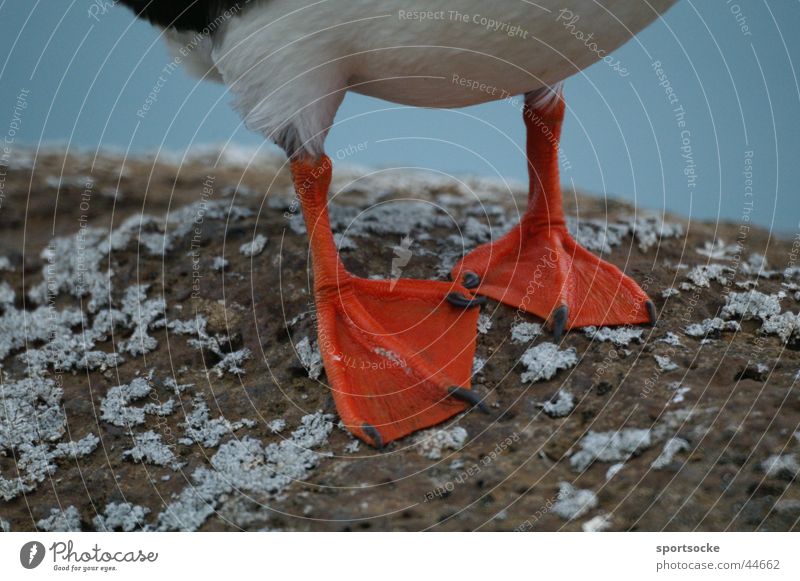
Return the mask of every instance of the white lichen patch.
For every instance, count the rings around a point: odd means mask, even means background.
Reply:
[[[359,214],[357,219],[353,221],[354,215],[339,216],[331,215],[332,224],[336,227],[346,219],[348,224],[347,235],[351,237],[357,237],[373,235],[382,236],[409,236],[413,239],[421,239],[416,233],[426,233],[440,223],[447,226],[450,222],[440,215],[435,207],[428,203],[419,201],[400,200],[376,205]]]
[[[131,404],[142,399],[151,394],[153,389],[150,377],[136,377],[130,383],[112,387],[101,402],[101,418],[105,421],[120,427],[129,427],[144,424],[146,413],[160,416],[171,415],[175,409],[175,401],[170,399],[163,403],[151,401],[141,406],[136,407]]]
[[[120,350],[135,356],[139,356],[152,351],[158,346],[157,340],[149,335],[148,331],[162,324],[165,311],[165,300],[161,299],[147,299],[148,285],[136,285],[127,289],[121,305],[121,312],[128,317],[129,325],[133,327],[133,333],[127,341],[123,341],[119,346]]]
[[[81,531],[80,515],[76,507],[72,506],[68,506],[63,511],[58,508],[51,509],[50,516],[37,521],[36,526],[39,531],[48,532],[77,532]]]
[[[53,239],[40,255],[46,263],[42,270],[42,281],[30,290],[29,297],[34,303],[45,304],[53,297],[65,292],[75,297],[91,297],[87,303],[89,312],[94,313],[108,304],[111,292],[111,271],[100,268],[109,262],[105,257],[114,251],[125,249],[135,237],[154,254],[161,254],[169,245],[167,235],[157,232],[159,220],[151,216],[133,215],[127,219],[116,229],[110,233],[98,228],[83,228],[73,236]],[[193,221],[183,225],[183,236],[193,229]]]
[[[239,250],[242,255],[249,257],[253,257],[259,255],[264,249],[268,240],[263,234],[257,234],[252,241],[241,245]]]
[[[600,253],[607,253],[611,252],[612,248],[621,244],[625,237],[631,231],[628,225],[616,223],[611,223],[601,220],[583,220],[579,221],[571,216],[567,216],[567,226],[570,233],[580,245],[589,250]]]
[[[283,431],[286,427],[286,421],[281,418],[277,418],[267,423],[267,428],[273,433],[279,433]]]
[[[334,242],[336,246],[337,250],[341,251],[350,250],[354,250],[358,248],[357,242],[345,234],[339,233],[334,233]]]
[[[683,236],[683,225],[665,222],[657,215],[638,215],[636,216],[621,216],[619,222],[610,222],[601,219],[578,221],[571,217],[567,217],[567,225],[570,232],[579,244],[591,251],[605,253],[610,252],[612,247],[620,245],[626,236],[633,236],[642,252],[646,252],[660,241],[665,239]]]
[[[108,353],[93,349],[94,343],[85,339],[88,333],[82,335],[69,333],[55,335],[49,342],[38,348],[30,348],[18,356],[18,360],[24,363],[30,375],[44,376],[48,369],[63,372],[70,371],[74,373],[81,371],[104,371],[113,368],[122,363],[124,359],[116,353]]]
[[[556,515],[565,520],[572,520],[580,517],[597,507],[599,502],[596,494],[590,490],[584,489],[578,489],[568,482],[561,482],[559,486],[558,498],[552,507],[552,512]]]
[[[0,308],[6,309],[14,304],[16,298],[16,294],[9,284],[3,280],[0,284]]]
[[[662,337],[658,339],[658,342],[662,342],[672,346],[678,347],[683,346],[678,335],[671,331],[668,332]]]
[[[115,531],[130,532],[135,530],[144,528],[144,522],[145,518],[150,512],[149,508],[143,507],[126,502],[120,503],[112,502],[107,504],[102,515],[97,515],[93,520],[94,530],[101,532],[111,532]]]
[[[674,394],[668,403],[668,405],[674,404],[681,403],[685,400],[685,396],[691,389],[691,388],[684,386],[679,382],[672,382],[666,387],[675,393]]]
[[[591,339],[602,342],[610,342],[620,347],[624,347],[628,345],[633,341],[641,343],[644,330],[640,328],[628,327],[597,327],[591,326],[584,329],[585,334]]]
[[[172,319],[167,322],[166,325],[170,332],[181,335],[192,335],[200,337],[206,336],[207,321],[204,316],[200,314],[196,314],[194,318],[185,320],[179,319]]]
[[[542,331],[542,327],[539,323],[521,322],[511,327],[511,341],[517,343],[529,343],[537,337],[541,335]]]
[[[766,258],[763,254],[757,253],[752,253],[740,266],[741,272],[747,275],[751,275],[763,278],[771,278],[779,276],[779,272],[770,269]]]
[[[186,420],[182,424],[187,435],[179,440],[179,444],[190,445],[196,443],[207,448],[216,447],[224,436],[231,434],[244,427],[253,427],[257,424],[252,420],[244,419],[233,422],[221,416],[211,420],[209,407],[205,401],[198,396],[194,399],[192,411],[186,416]],[[272,429],[273,433],[280,430]]]
[[[167,377],[163,382],[164,387],[168,389],[177,396],[182,395],[189,387],[193,387],[195,385],[192,383],[179,384],[176,379],[172,377]],[[177,373],[182,373],[186,371],[185,369],[179,369]]]
[[[659,244],[666,239],[682,237],[684,230],[682,224],[664,222],[659,215],[639,215],[634,217],[622,218],[622,223],[626,223],[630,224],[631,231],[634,237],[639,244],[639,248],[642,252],[646,252],[651,248]]]
[[[664,289],[661,294],[662,298],[666,299],[680,294],[680,290],[673,288],[675,287],[670,287],[665,289]]]
[[[85,189],[90,190],[94,189],[95,185],[94,179],[90,176],[87,175],[83,176],[68,176],[63,174],[58,176],[47,176],[45,179],[45,185],[50,188],[58,190],[62,189]]]
[[[72,328],[81,325],[84,321],[82,313],[76,309],[53,310],[46,307],[40,307],[34,310],[24,311],[8,306],[0,319],[0,360],[4,359],[13,352],[22,348],[28,343],[33,343],[50,340],[54,337],[65,336],[72,336]]]
[[[605,476],[605,480],[608,481],[615,477],[625,466],[624,462],[620,462],[611,465],[607,470]]]
[[[764,321],[760,330],[764,333],[777,335],[785,343],[794,338],[800,338],[800,313],[786,312],[772,316]]]
[[[238,350],[223,354],[221,359],[210,369],[219,378],[223,377],[226,373],[237,376],[245,374],[244,363],[253,357],[250,348],[243,348]]]
[[[437,240],[437,248],[436,255],[440,258],[436,267],[435,274],[436,278],[444,279],[448,278],[452,269],[462,257],[462,248],[459,242],[451,237]]]
[[[712,241],[705,241],[702,247],[696,248],[696,252],[699,254],[715,260],[730,260],[735,258],[739,253],[741,249],[738,244],[726,244],[722,239],[718,238]]]
[[[783,292],[776,295],[768,295],[754,290],[741,293],[729,293],[726,297],[726,304],[720,313],[721,317],[727,319],[738,317],[744,320],[756,319],[764,321],[775,315],[780,314],[781,310],[780,301],[783,296]]]
[[[521,364],[525,366],[527,370],[521,374],[521,382],[536,382],[551,379],[559,370],[568,369],[576,365],[578,361],[577,350],[572,347],[562,351],[554,343],[542,343],[526,350],[520,359]]]
[[[470,247],[476,246],[492,239],[492,228],[485,222],[479,220],[472,216],[469,216],[461,228],[461,234]]]
[[[685,328],[684,333],[690,337],[703,338],[710,336],[716,336],[725,331],[740,331],[741,327],[739,323],[735,321],[726,321],[720,318],[716,317],[711,319],[706,319],[699,323],[695,323],[690,325]]]
[[[547,415],[553,418],[560,418],[568,416],[571,413],[575,406],[575,397],[571,392],[565,389],[560,389],[553,398],[542,404],[541,405],[543,412]]]
[[[456,451],[461,449],[466,442],[468,437],[468,432],[462,426],[451,426],[447,428],[435,428],[419,432],[414,438],[414,445],[418,453],[427,458],[433,460],[437,460],[441,459],[445,450],[451,450]]]
[[[782,275],[785,280],[800,279],[800,265],[793,265],[786,267],[783,271]]]
[[[488,333],[491,328],[493,323],[491,317],[485,313],[481,313],[478,318],[477,325],[477,329],[479,334],[484,334]]]
[[[580,450],[570,457],[570,464],[574,470],[581,472],[587,468],[596,461],[605,462],[623,462],[653,445],[653,436],[650,429],[625,428],[618,431],[601,432],[589,431],[580,441]]]
[[[678,365],[673,362],[669,357],[655,354],[654,358],[660,371],[665,372],[672,371],[678,369]]]
[[[721,311],[720,316],[727,319],[737,318],[741,320],[758,320],[762,322],[760,333],[776,335],[785,343],[796,338],[800,338],[800,313],[782,312],[780,302],[787,294],[783,291],[770,295],[754,290],[740,293],[731,293],[726,296],[726,304]],[[729,321],[734,324],[738,321]]]
[[[293,213],[288,217],[287,222],[290,229],[296,234],[301,236],[307,233],[305,222],[302,213]],[[332,207],[328,208],[332,210]]]
[[[300,426],[287,438],[278,443],[263,446],[260,441],[250,437],[230,441],[222,445],[211,459],[211,468],[202,467],[195,470],[192,475],[193,482],[172,500],[158,517],[155,529],[160,530],[196,530],[215,512],[223,499],[234,493],[238,495],[244,493],[262,495],[273,498],[296,481],[303,481],[318,464],[322,456],[314,450],[326,443],[333,428],[332,416],[318,412],[302,417]]]
[[[164,443],[160,434],[153,431],[149,431],[142,433],[133,433],[134,446],[122,452],[122,457],[138,463],[146,463],[158,466],[168,467],[174,470],[178,470],[182,465],[178,460],[173,451],[171,446]]]
[[[49,299],[64,292],[78,298],[89,296],[88,308],[92,312],[107,304],[110,287],[111,274],[107,271],[103,272],[100,267],[104,257],[110,249],[107,235],[101,229],[85,228],[72,237],[61,237],[53,239],[40,255],[45,264],[42,270],[42,281],[31,288],[27,295],[34,304],[46,305]]]
[[[32,491],[47,477],[55,472],[59,460],[86,456],[96,449],[100,439],[91,433],[78,441],[61,441],[66,432],[66,418],[62,409],[63,390],[53,381],[45,378],[33,377],[15,381],[0,381],[0,455],[5,456],[15,455],[17,475],[10,479],[0,473],[0,497],[8,501],[20,494]]]
[[[51,379],[25,379],[15,382],[0,384],[0,399],[3,404],[0,408],[0,450],[11,450],[31,444],[40,440],[47,441],[57,440],[64,432],[64,418],[60,408],[62,391]]]
[[[481,373],[485,367],[487,362],[483,357],[475,356],[473,360],[472,372],[472,376],[475,376]]]
[[[711,264],[699,265],[693,268],[688,272],[686,277],[694,286],[704,288],[709,288],[711,282],[717,282],[723,285],[727,284],[728,278],[728,273],[732,272],[730,267],[720,264],[713,263]]]
[[[670,464],[671,464],[675,455],[682,451],[689,450],[690,446],[689,442],[682,438],[676,437],[672,437],[666,441],[662,450],[658,457],[651,463],[651,467],[657,470],[666,468]]]
[[[800,464],[795,454],[786,454],[782,455],[775,455],[771,456],[760,465],[768,477],[777,477],[792,480],[796,478],[800,473]]]
[[[612,515],[607,513],[598,515],[587,521],[582,524],[582,530],[585,532],[602,532],[611,528],[613,520]]]
[[[228,267],[229,263],[227,259],[222,256],[214,256],[212,263],[212,267],[214,270],[222,272]]]
[[[303,339],[296,343],[295,348],[301,364],[307,371],[309,377],[314,380],[319,379],[323,370],[323,366],[322,357],[316,343],[312,343],[308,337],[304,337]]]
[[[253,356],[249,348],[244,348],[234,351],[228,351],[231,343],[230,337],[219,334],[212,336],[207,333],[205,320],[198,317],[198,321],[203,323],[194,327],[189,326],[188,330],[196,333],[197,337],[187,340],[188,345],[202,352],[209,351],[218,359],[217,363],[208,370],[221,378],[227,373],[237,376],[245,374],[244,364]]]

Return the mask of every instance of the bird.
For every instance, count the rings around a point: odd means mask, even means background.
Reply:
[[[120,0],[125,5],[160,29],[170,49],[191,74],[226,85],[247,128],[276,143],[288,156],[293,182],[308,231],[319,347],[340,420],[352,434],[376,448],[472,409],[489,412],[488,400],[471,387],[480,306],[490,298],[543,319],[558,342],[565,330],[583,326],[655,324],[655,304],[633,279],[579,245],[567,231],[559,179],[559,144],[566,107],[563,81],[599,61],[623,75],[624,67],[610,54],[668,11],[675,0],[425,0]],[[518,224],[507,234],[475,248],[453,267],[450,280],[366,279],[351,274],[340,260],[331,230],[327,207],[333,164],[325,152],[325,140],[341,102],[349,91],[408,106],[431,108],[456,108],[515,97],[526,129],[526,152],[529,178],[528,205]]]

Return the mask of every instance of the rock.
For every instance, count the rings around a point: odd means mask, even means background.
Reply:
[[[471,409],[451,421],[397,441],[380,453],[340,428],[319,352],[305,228],[283,157],[268,152],[253,162],[248,152],[190,152],[178,167],[172,159],[41,150],[35,157],[16,147],[5,178],[6,192],[28,192],[26,204],[4,203],[0,262],[0,528],[27,533],[37,528],[99,530],[446,530],[757,530],[788,530],[797,523],[791,485],[797,478],[800,410],[794,397],[800,366],[799,266],[790,264],[794,243],[752,225],[738,256],[746,257],[735,271],[725,248],[706,241],[737,240],[738,224],[693,224],[686,230],[679,218],[645,216],[624,202],[577,195],[567,200],[568,225],[579,241],[631,275],[659,305],[659,326],[571,328],[555,346],[542,320],[492,301],[482,309],[473,387],[486,395],[490,416]],[[355,274],[444,280],[464,251],[514,226],[513,197],[524,203],[526,188],[484,178],[453,179],[404,170],[365,171],[336,164],[330,212],[336,242]],[[90,177],[96,192],[85,212],[75,203],[56,202],[48,176],[70,185]],[[260,234],[269,239],[258,255],[239,252]],[[755,369],[736,385],[738,372],[758,364],[770,367],[766,375]],[[203,198],[204,181],[214,171],[215,196]],[[662,372],[656,355],[681,368]],[[398,254],[395,249],[413,254],[401,268]],[[127,177],[117,187],[123,162]]]

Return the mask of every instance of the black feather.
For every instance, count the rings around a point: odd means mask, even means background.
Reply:
[[[133,10],[137,16],[165,28],[173,28],[183,31],[193,31],[211,33],[218,25],[220,17],[227,13],[236,14],[252,0],[120,0],[120,2]]]

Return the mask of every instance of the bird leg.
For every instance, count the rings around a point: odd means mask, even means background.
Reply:
[[[367,443],[379,448],[387,443],[417,430],[437,424],[473,405],[482,406],[480,399],[470,388],[475,345],[479,302],[464,295],[469,292],[458,283],[404,279],[394,280],[375,280],[360,278],[349,273],[340,260],[330,227],[326,202],[333,164],[326,155],[317,160],[299,159],[292,162],[292,173],[309,235],[317,314],[318,340],[327,376],[340,417],[349,430]]]
[[[489,297],[548,320],[558,340],[565,328],[595,325],[619,325],[655,322],[655,305],[638,285],[615,266],[595,256],[577,244],[566,228],[559,178],[558,151],[565,106],[560,88],[543,98],[541,92],[528,94],[522,116],[527,128],[527,152],[529,175],[528,207],[519,224],[501,239],[481,245],[466,256],[452,270],[452,280],[461,281],[475,293]]]

